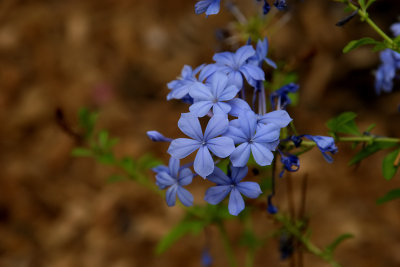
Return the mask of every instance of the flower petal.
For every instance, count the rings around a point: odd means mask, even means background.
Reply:
[[[240,66],[245,63],[246,60],[255,54],[256,51],[254,49],[251,45],[246,45],[239,48],[234,55],[234,59],[236,64],[236,66]]]
[[[246,136],[248,138],[252,138],[254,135],[256,130],[257,122],[257,116],[254,112],[250,110],[251,111],[245,111],[240,114],[238,120],[239,118],[240,127]]]
[[[227,116],[219,115],[214,115],[209,121],[204,134],[204,140],[209,140],[219,135],[221,135],[226,132],[227,129],[229,124]]]
[[[242,72],[246,79],[247,80],[253,79],[258,81],[261,80],[265,80],[265,74],[261,68],[260,67],[249,64],[244,64],[246,65],[242,65],[239,70]]]
[[[206,100],[208,101],[200,101],[196,102],[189,107],[190,112],[194,115],[198,117],[204,117],[210,110],[213,105],[212,101]]]
[[[198,151],[194,162],[194,169],[197,174],[204,178],[213,172],[214,168],[214,162],[210,153],[207,147],[205,146],[201,146]]]
[[[271,164],[274,156],[273,157],[273,153],[264,145],[259,143],[252,143],[251,146],[251,151],[256,162],[261,166],[266,166]]]
[[[265,125],[261,124],[261,126],[257,127],[257,131],[253,138],[253,141],[257,143],[266,143],[276,141],[278,138],[279,140],[280,132],[280,127],[274,124],[267,124]]]
[[[238,117],[240,113],[246,110],[251,110],[251,109],[247,102],[239,98],[235,98],[231,100],[227,102],[227,103],[231,105],[231,111],[228,113],[233,116]]]
[[[207,202],[213,205],[215,205],[219,203],[231,192],[232,188],[230,185],[220,185],[222,186],[217,186],[211,187],[206,191],[204,199]]]
[[[175,158],[180,159],[184,158],[195,151],[196,150],[201,146],[200,142],[196,140],[185,138],[179,138],[172,141],[168,149],[168,153]]]
[[[231,106],[229,104],[222,102],[218,102],[213,105],[213,114],[216,115],[222,115],[227,116],[227,115],[231,109]]]
[[[233,182],[232,181],[219,167],[215,166],[213,173],[206,177],[207,179],[217,184],[218,185],[229,185]]]
[[[231,178],[233,181],[233,182],[237,184],[238,183],[247,175],[248,171],[248,167],[246,166],[242,167],[232,167],[231,170]]]
[[[188,136],[194,139],[199,141],[203,139],[203,135],[200,123],[197,117],[196,118],[193,114],[187,113],[183,113],[180,118],[178,122],[178,126],[180,130]]]
[[[185,168],[181,170],[179,174],[178,184],[181,186],[185,186],[190,184],[191,183],[194,176],[194,175],[190,169],[189,168]]]
[[[178,172],[180,167],[180,163],[179,159],[173,158],[175,157],[170,157],[169,164],[169,170],[172,177],[177,178],[178,176]]]
[[[228,207],[229,211],[230,214],[236,216],[245,208],[245,204],[243,199],[239,191],[235,188],[233,188],[230,194]]]
[[[224,136],[226,136],[232,139],[235,145],[236,144],[240,144],[248,141],[248,138],[244,133],[241,128],[238,128],[233,126],[229,126],[227,132],[224,133]]]
[[[247,197],[252,198],[257,198],[262,192],[260,187],[258,183],[254,182],[242,182],[238,184],[237,185],[236,187],[239,192]]]
[[[164,189],[164,188],[172,185],[176,183],[176,181],[171,175],[166,172],[161,172],[156,175],[156,182],[160,189]]]
[[[250,155],[250,147],[249,143],[245,142],[240,145],[234,150],[230,156],[231,161],[233,166],[238,167],[242,167],[246,165],[249,159]]]
[[[231,52],[220,52],[222,53],[218,53],[214,54],[213,59],[213,60],[219,64],[230,66],[234,63],[234,54]]]
[[[172,185],[166,192],[166,201],[168,206],[170,207],[175,205],[176,201],[176,197],[178,185],[176,184],[174,185]]]
[[[277,125],[281,128],[286,127],[292,120],[286,110],[277,110],[265,114],[259,117],[258,120],[259,123],[263,123],[265,124],[269,123],[273,123]]]
[[[229,85],[220,92],[219,93],[217,96],[218,100],[221,101],[227,101],[231,100],[236,96],[239,91],[239,88],[234,85]]]
[[[241,89],[243,86],[243,78],[240,72],[238,71],[232,70],[228,73],[228,77],[230,84],[234,85],[238,88]]]
[[[229,156],[235,149],[234,143],[232,139],[228,137],[217,137],[207,141],[207,146],[213,153],[215,155],[221,158],[224,158]]]
[[[226,87],[228,82],[228,78],[226,74],[221,72],[215,72],[211,78],[211,86],[210,84],[212,95],[216,98],[223,92]]]
[[[180,186],[178,186],[177,189],[177,195],[182,204],[187,207],[193,205],[193,196],[189,191],[184,188]]]
[[[209,86],[198,82],[193,85],[191,90],[189,91],[189,95],[193,98],[195,102],[200,101],[209,100],[213,100],[214,98],[212,94],[211,88]]]

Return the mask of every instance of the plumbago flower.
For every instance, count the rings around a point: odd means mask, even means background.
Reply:
[[[320,150],[324,157],[327,162],[331,163],[334,161],[333,160],[332,156],[328,154],[329,151],[332,155],[338,152],[338,148],[336,146],[333,138],[331,137],[323,136],[319,136],[305,135],[303,136],[315,142],[319,150]]]
[[[200,1],[195,4],[195,12],[196,14],[200,14],[204,13],[208,16],[211,15],[218,14],[220,10],[220,0],[204,0]]]
[[[169,187],[166,193],[166,201],[168,206],[174,206],[176,201],[176,195],[184,206],[192,206],[193,202],[193,197],[191,193],[182,187],[190,184],[194,175],[189,168],[180,168],[180,160],[171,157],[169,161],[169,166],[159,166],[153,169],[157,174],[156,177],[156,182],[157,186],[161,189],[165,189]]]
[[[194,104],[191,105],[189,109],[195,115],[199,117],[204,117],[212,108],[214,115],[225,115],[230,112],[232,108],[228,101],[233,99],[237,95],[239,88],[234,85],[230,85],[228,82],[228,78],[226,74],[220,72],[216,72],[216,73],[212,75],[210,83],[206,84],[199,83],[194,86],[193,90],[190,91],[190,96],[193,98]]]
[[[181,77],[176,80],[172,81],[167,84],[167,86],[171,91],[167,96],[167,100],[176,99],[181,99],[188,95],[190,90],[195,84],[199,83],[199,82],[196,77],[196,76],[204,66],[205,65],[202,65],[193,70],[191,66],[185,65],[182,70],[181,75]]]
[[[207,177],[207,179],[217,184],[217,185],[208,189],[205,194],[204,200],[213,205],[220,203],[229,194],[230,194],[228,207],[229,213],[236,216],[245,208],[245,204],[242,196],[240,195],[242,194],[250,198],[257,198],[262,192],[259,185],[255,182],[241,182],[248,172],[247,166],[238,168],[230,166],[231,172],[229,176],[224,173],[219,167],[215,167],[213,173]]]
[[[178,124],[179,129],[188,136],[193,139],[185,138],[179,138],[172,141],[169,147],[168,152],[170,155],[178,159],[181,159],[186,157],[198,149],[194,163],[194,170],[203,178],[212,173],[214,169],[214,162],[209,150],[218,157],[223,158],[228,157],[235,148],[232,139],[227,137],[216,137],[225,133],[228,127],[228,120],[227,116],[219,115],[215,115],[210,119],[203,135],[200,123],[197,117],[189,113],[182,114]]]
[[[243,111],[239,116],[238,120],[231,121],[230,125],[227,132],[223,135],[231,138],[237,146],[230,156],[230,159],[234,167],[242,167],[246,165],[249,159],[251,153],[257,163],[261,166],[270,165],[273,159],[273,151],[279,143],[280,127],[274,123],[264,124],[257,124],[258,117],[253,111],[247,110],[249,111]]]
[[[270,101],[273,109],[275,109],[277,105],[279,110],[280,109],[285,109],[287,105],[291,104],[291,101],[288,95],[290,93],[294,93],[298,91],[299,87],[300,86],[294,83],[290,83],[286,85],[275,91],[270,94]]]

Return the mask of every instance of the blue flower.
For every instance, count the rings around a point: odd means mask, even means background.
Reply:
[[[256,53],[253,57],[249,59],[249,61],[254,60],[258,63],[255,65],[261,66],[264,61],[270,66],[276,69],[277,67],[276,63],[267,57],[269,45],[267,37],[265,37],[263,41],[259,40],[258,40],[256,48]]]
[[[157,173],[156,178],[156,183],[159,189],[165,189],[169,187],[166,192],[166,201],[168,206],[174,206],[176,201],[176,195],[184,206],[191,206],[193,203],[193,197],[191,193],[182,187],[190,184],[194,176],[189,168],[180,168],[180,163],[178,159],[171,157],[169,161],[169,167],[162,165],[157,167],[152,170]]]
[[[278,10],[282,11],[286,9],[287,7],[286,0],[275,0],[274,5]]]
[[[280,179],[283,175],[285,170],[289,171],[290,172],[295,172],[299,170],[300,164],[299,159],[296,155],[290,154],[285,155],[285,154],[280,151],[280,160],[283,165],[283,168],[279,176],[280,176]]]
[[[164,136],[160,133],[157,131],[147,131],[147,135],[149,138],[150,139],[155,142],[170,142],[173,140],[170,138],[168,138]]]
[[[242,196],[240,195],[242,194],[250,198],[257,198],[262,192],[259,185],[255,182],[241,182],[243,178],[247,175],[248,171],[247,167],[236,168],[231,166],[231,174],[229,178],[220,168],[216,167],[211,175],[207,176],[207,179],[217,184],[217,186],[211,187],[206,191],[204,200],[213,205],[220,203],[230,193],[228,208],[229,209],[229,213],[236,216],[245,208],[245,204]]]
[[[233,166],[238,167],[242,167],[246,165],[249,159],[251,152],[256,162],[262,166],[270,165],[273,159],[273,154],[271,151],[275,148],[279,141],[280,127],[272,123],[257,127],[257,115],[251,111],[243,111],[239,116],[238,120],[232,120],[227,132],[224,135],[233,139],[235,144],[239,144],[232,153],[230,157]]]
[[[391,28],[390,28],[394,35],[396,37],[400,35],[400,23],[395,23],[391,25]]]
[[[178,159],[184,158],[198,149],[194,163],[194,171],[203,178],[212,173],[214,169],[214,162],[209,150],[215,155],[221,158],[227,157],[232,153],[235,148],[232,139],[227,137],[216,137],[223,134],[227,131],[228,125],[228,120],[227,116],[215,115],[210,119],[203,135],[200,123],[197,117],[189,113],[184,113],[178,122],[178,126],[183,133],[192,138],[193,139],[185,138],[179,138],[172,141],[169,147],[168,152],[170,155]]]
[[[265,80],[265,75],[263,71],[260,67],[254,65],[247,62],[249,58],[255,55],[256,51],[254,49],[251,45],[246,45],[239,48],[235,53],[229,52],[216,53],[213,58],[217,65],[219,70],[227,74],[230,82],[234,84],[239,88],[243,88],[243,79],[242,74],[248,81],[253,80]]]
[[[176,99],[182,99],[188,96],[190,90],[195,84],[200,83],[197,79],[196,76],[204,66],[204,65],[197,67],[194,71],[190,66],[186,65],[182,69],[181,73],[181,77],[176,80],[172,81],[167,84],[167,87],[172,90],[171,91],[167,96],[167,100]]]
[[[393,79],[395,78],[396,72],[400,67],[400,54],[390,49],[386,49],[380,53],[380,58],[382,62],[375,74],[375,90],[378,95],[383,91],[387,93],[391,92],[393,87]]]
[[[300,86],[294,83],[290,83],[271,93],[270,97],[270,101],[273,109],[275,109],[277,105],[279,110],[280,109],[285,109],[287,105],[288,105],[292,102],[288,96],[289,93],[293,93],[297,91],[298,91],[299,87]]]
[[[204,0],[200,1],[195,4],[195,12],[196,14],[200,14],[204,13],[208,16],[211,15],[218,14],[220,10],[220,0]]]
[[[218,115],[225,115],[230,112],[231,108],[230,104],[225,102],[233,99],[237,94],[239,90],[235,85],[230,85],[228,82],[228,78],[226,74],[220,72],[216,72],[211,78],[211,81],[207,84],[198,83],[190,92],[190,96],[193,98],[194,104],[191,105],[189,109],[195,115],[199,117],[205,116],[210,110],[212,107],[213,114]]]
[[[326,152],[330,152],[332,154],[334,154],[338,152],[338,148],[336,146],[333,137],[319,136],[305,135],[303,136],[315,142],[317,146],[323,155],[327,162],[331,163],[333,162],[333,158]]]

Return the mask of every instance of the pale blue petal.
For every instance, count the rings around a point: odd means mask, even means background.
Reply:
[[[210,110],[213,105],[213,102],[208,100],[204,101],[200,101],[196,102],[189,107],[190,112],[194,115],[198,117],[204,117]]]
[[[204,178],[212,173],[214,169],[214,162],[210,153],[207,147],[205,146],[201,146],[198,151],[194,162],[194,169],[197,174]]]
[[[240,114],[239,115],[239,120],[240,126],[242,130],[245,134],[247,138],[251,138],[254,136],[257,126],[257,115],[252,111],[245,111]]]
[[[219,99],[218,96],[223,92],[227,85],[228,79],[228,78],[226,74],[221,72],[215,72],[211,78],[211,91],[215,99]]]
[[[218,69],[218,65],[216,64],[208,64],[202,69],[199,75],[199,81],[203,82],[206,79],[216,72]]]
[[[206,65],[207,64],[203,64],[197,67],[193,70],[193,74],[192,75],[194,76],[198,74],[199,72],[203,70],[203,69]]]
[[[248,171],[248,167],[246,166],[242,167],[232,167],[231,170],[231,175],[232,179],[236,184],[238,183],[247,175]]]
[[[176,201],[176,197],[178,185],[177,184],[173,184],[166,192],[166,201],[168,206],[170,207],[175,205]]]
[[[221,158],[224,158],[229,156],[235,149],[234,143],[232,139],[228,137],[217,137],[207,141],[207,146],[213,153],[215,155]]]
[[[240,129],[240,124],[238,119],[234,119],[229,122],[229,126],[235,127]]]
[[[177,195],[182,204],[187,207],[193,205],[193,197],[191,193],[189,191],[184,188],[180,186],[178,186],[177,191]]]
[[[219,115],[214,115],[209,121],[204,134],[204,140],[208,140],[220,135],[224,134],[228,128],[229,123],[228,120],[227,116]]]
[[[267,124],[268,123],[273,123],[277,125],[281,128],[286,127],[292,120],[287,111],[283,110],[277,110],[265,114],[259,117],[258,122],[261,123]]]
[[[245,208],[245,204],[243,199],[239,191],[235,188],[233,188],[230,194],[228,208],[230,214],[236,216]]]
[[[265,76],[264,72],[260,67],[249,64],[244,64],[246,65],[242,65],[239,70],[240,70],[249,82],[250,78],[256,80],[265,80]]]
[[[181,170],[179,174],[178,184],[181,186],[185,186],[190,184],[192,181],[194,175],[190,169],[189,168],[185,168]]]
[[[231,104],[231,110],[229,113],[230,115],[238,117],[240,113],[246,110],[251,110],[251,109],[247,102],[239,98],[235,98],[227,102],[230,106]]]
[[[248,141],[248,138],[241,129],[233,126],[229,126],[227,132],[223,135],[232,139],[235,145],[236,144],[240,144]]]
[[[258,127],[257,126],[257,131],[253,138],[253,141],[259,143],[266,143],[276,141],[278,138],[279,140],[280,132],[280,127],[274,124],[265,124],[267,125],[262,125]]]
[[[204,0],[197,2],[195,5],[195,12],[196,14],[200,14],[206,12],[207,9],[211,3],[212,0]]]
[[[196,140],[185,138],[179,138],[172,141],[168,149],[168,153],[175,158],[180,159],[184,158],[192,153],[196,150],[201,146],[200,142]]]
[[[242,182],[238,184],[237,185],[236,187],[239,192],[247,197],[252,198],[257,198],[262,192],[260,187],[258,183],[254,182]]]
[[[153,171],[157,173],[161,172],[165,172],[169,173],[169,168],[167,166],[163,165],[160,165],[152,169]]]
[[[268,58],[265,58],[265,62],[270,66],[275,69],[277,69],[277,67],[276,63],[272,60]]]
[[[213,173],[208,176],[207,175],[207,179],[217,184],[218,185],[228,185],[232,184],[232,181],[219,167],[215,166]]]
[[[193,114],[187,113],[183,113],[180,118],[178,122],[178,126],[180,130],[188,136],[192,138],[197,140],[201,140],[203,139],[203,135],[200,123],[197,117],[196,118]]]
[[[241,89],[243,86],[243,78],[240,72],[238,71],[233,70],[229,72],[228,77],[229,80],[231,84],[236,86],[236,87]]]
[[[232,188],[230,185],[220,185],[222,186],[217,186],[211,187],[206,191],[205,195],[204,200],[210,204],[214,205],[219,204],[222,200],[226,198],[227,195],[231,192]]]
[[[234,55],[234,59],[236,64],[236,66],[240,66],[245,63],[246,60],[255,54],[256,51],[254,49],[251,45],[246,45],[239,48]]]
[[[181,72],[181,77],[184,79],[192,78],[193,76],[193,72],[192,67],[188,65],[184,65],[184,66]]]
[[[231,85],[225,88],[217,95],[217,99],[220,101],[225,101],[232,100],[237,94],[239,90],[239,88],[234,85]]]
[[[178,178],[178,174],[180,166],[180,162],[179,159],[177,159],[173,157],[171,157],[169,161],[169,170],[172,177],[177,178]]]
[[[240,145],[234,150],[230,156],[231,161],[233,166],[238,167],[242,167],[246,165],[249,159],[250,155],[250,146],[247,142]]]
[[[229,104],[222,102],[218,102],[213,105],[213,113],[214,115],[227,116],[227,115],[231,109],[231,106]]]
[[[266,166],[271,164],[273,159],[273,154],[265,145],[258,143],[252,143],[251,146],[251,151],[256,162],[261,166]]]
[[[271,151],[275,151],[277,146],[279,145],[280,140],[278,139],[272,142],[265,143],[266,147]]]
[[[213,0],[212,2],[207,9],[208,10],[204,13],[207,15],[213,15],[219,13],[220,7],[220,0]]]
[[[165,172],[161,172],[156,175],[156,181],[160,188],[161,189],[166,188],[164,187],[170,186],[176,183],[176,180],[167,173]]]
[[[213,100],[214,98],[211,91],[211,88],[207,85],[200,83],[199,84],[198,82],[194,84],[192,90],[190,90],[189,95],[193,98],[195,102],[200,101],[209,100]]]
[[[220,52],[222,53],[218,53],[214,54],[213,59],[213,60],[219,64],[230,66],[232,66],[234,62],[234,54],[231,52]]]

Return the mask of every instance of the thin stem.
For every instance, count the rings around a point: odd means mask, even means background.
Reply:
[[[230,243],[226,230],[222,222],[219,222],[217,225],[222,239],[230,267],[237,267],[237,265],[233,250]]]

